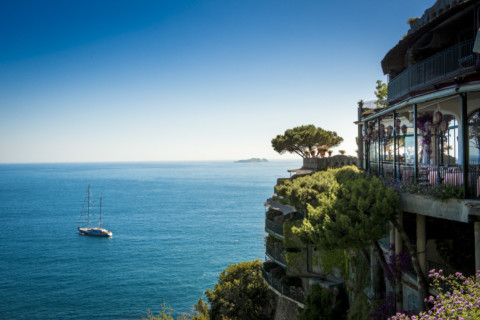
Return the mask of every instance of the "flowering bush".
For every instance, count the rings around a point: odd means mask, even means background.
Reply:
[[[437,273],[434,269],[429,271],[429,277],[432,281],[433,289],[439,294],[436,296],[431,296],[426,300],[432,305],[431,309],[418,315],[409,316],[404,314],[398,313],[389,320],[415,320],[426,319],[430,320],[437,319],[456,319],[460,320],[473,319],[480,319],[480,269],[474,276],[466,277],[458,271],[455,275],[443,276],[441,268]],[[445,284],[449,289],[447,291],[442,288],[441,284]]]

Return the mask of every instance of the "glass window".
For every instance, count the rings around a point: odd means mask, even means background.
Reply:
[[[469,116],[468,123],[468,128],[469,150],[469,162],[472,164],[480,164],[480,110],[478,110]]]

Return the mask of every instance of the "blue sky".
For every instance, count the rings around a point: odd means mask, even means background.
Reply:
[[[271,147],[270,140],[289,128],[310,123],[336,132],[346,140],[339,148],[355,155],[356,115],[357,100],[373,100],[376,79],[387,81],[381,70],[380,61],[408,30],[407,18],[422,15],[425,9],[433,5],[434,0],[300,1],[267,0],[167,1],[19,1],[0,1],[0,163],[44,162],[213,160],[231,160],[259,157],[271,159],[298,157],[294,155],[278,155]]]

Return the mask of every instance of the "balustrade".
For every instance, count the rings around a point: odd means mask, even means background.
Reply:
[[[270,273],[266,271],[262,268],[262,274],[265,281],[274,289],[282,295],[294,300],[302,304],[303,305],[305,301],[304,291],[299,289],[292,286],[286,286],[281,283],[280,279],[275,278]]]
[[[265,222],[265,228],[267,232],[269,232],[274,233],[283,237],[283,224],[277,223],[269,219],[266,219]]]
[[[422,86],[432,84],[466,68],[475,66],[476,60],[476,56],[472,54],[474,40],[472,39],[458,44],[439,53],[410,67],[388,82],[388,101],[393,101],[399,98],[413,90],[417,90]]]

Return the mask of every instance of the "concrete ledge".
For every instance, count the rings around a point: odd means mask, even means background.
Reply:
[[[454,199],[440,200],[420,195],[416,195],[404,193],[400,195],[400,203],[399,207],[402,211],[419,214],[432,217],[467,223],[469,222],[469,216],[476,217],[480,216],[480,201],[476,200],[466,200]]]

